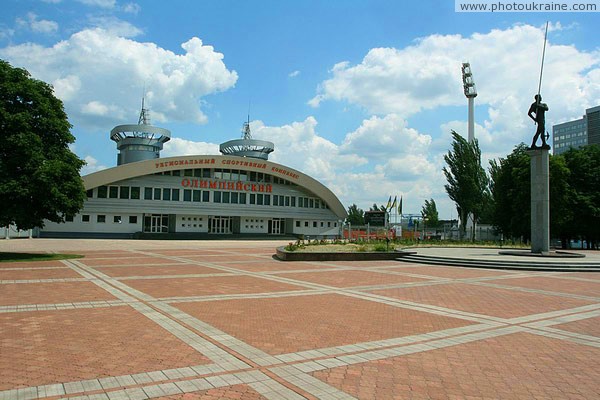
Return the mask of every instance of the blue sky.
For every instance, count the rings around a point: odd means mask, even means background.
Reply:
[[[525,113],[536,92],[545,22],[551,21],[542,94],[549,104],[548,125],[581,116],[586,108],[600,104],[599,13],[454,13],[454,1],[184,1],[50,0],[42,1],[4,0],[0,20],[0,58],[27,69],[37,78],[53,84],[67,111],[77,140],[73,149],[88,162],[84,173],[116,165],[116,149],[108,134],[114,125],[137,122],[143,88],[154,124],[171,130],[173,139],[166,146],[162,156],[218,152],[218,143],[241,136],[241,127],[249,111],[253,136],[275,142],[276,150],[271,159],[310,174],[330,187],[346,206],[355,203],[365,209],[375,202],[384,204],[390,195],[403,195],[405,212],[419,213],[425,199],[434,198],[444,219],[457,215],[444,191],[443,156],[450,144],[450,128],[466,135],[466,101],[461,90],[460,62],[471,61],[479,95],[476,100],[476,131],[487,167],[487,160],[507,155],[517,143],[530,141],[534,129]]]

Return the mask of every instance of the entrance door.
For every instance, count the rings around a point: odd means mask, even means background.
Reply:
[[[284,229],[284,219],[275,218],[268,221],[268,233],[271,234],[278,235],[283,233]]]
[[[144,232],[157,233],[168,233],[169,219],[169,214],[152,214],[144,216]]]
[[[232,233],[231,229],[232,225],[232,217],[224,216],[213,216],[209,218],[209,233],[216,234],[230,234]]]

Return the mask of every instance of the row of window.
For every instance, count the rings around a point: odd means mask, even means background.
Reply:
[[[567,143],[557,143],[555,144],[555,148],[570,147],[578,147],[576,146],[587,144],[587,140],[585,139],[579,139],[581,140],[577,140],[571,141]]]
[[[586,135],[586,133],[585,131],[581,131],[581,132],[571,134],[561,135],[556,135],[555,133],[555,140],[563,140],[572,138],[576,137],[580,137]]]
[[[106,223],[106,215],[98,214],[96,217],[96,223]],[[87,223],[91,222],[90,214],[81,214],[82,222]],[[137,224],[138,220],[138,216],[128,216],[128,220],[129,224]],[[122,217],[115,215],[113,218],[113,223],[117,223],[119,224],[123,223]],[[73,222],[75,218],[71,217],[66,217],[66,222]]]
[[[176,201],[193,202],[209,202],[229,204],[272,205],[276,206],[293,207],[308,208],[318,208],[327,209],[326,203],[316,198],[301,197],[255,193],[248,194],[243,192],[211,191],[201,190],[170,188],[144,187],[143,196],[144,200]],[[97,188],[96,198],[127,199],[140,200],[140,187],[118,186],[101,186]],[[93,197],[93,189],[88,190],[88,197]]]
[[[316,221],[312,221],[312,225],[313,229],[318,227],[318,222]],[[301,227],[302,225],[302,221],[296,220],[296,227]],[[309,227],[309,222],[311,221],[304,221],[304,227]],[[328,220],[327,225],[327,227],[330,228],[332,227],[332,222]],[[324,229],[325,226],[323,221],[320,221],[320,227]],[[337,222],[333,222],[333,227],[337,227]]]
[[[269,174],[258,172],[238,170],[199,168],[197,169],[188,169],[159,172],[154,175],[184,176],[193,177],[218,179],[222,180],[233,181],[251,182],[270,183],[285,185],[295,185],[287,180]]]

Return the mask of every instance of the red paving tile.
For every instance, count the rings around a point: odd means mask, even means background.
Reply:
[[[176,264],[174,265],[164,265],[142,266],[118,267],[95,267],[96,270],[112,277],[148,276],[159,275],[170,275],[193,274],[204,274],[225,273],[217,269],[201,266],[185,264]]]
[[[464,326],[473,324],[468,321],[399,308],[370,301],[339,295],[322,295],[298,296],[282,298],[232,300],[173,304],[179,309],[202,320],[271,354],[277,354],[406,336]]]
[[[457,283],[418,287],[376,290],[371,293],[402,300],[433,305],[464,311],[503,318],[510,318],[578,307],[593,303],[588,301],[554,296],[481,286]]]
[[[0,314],[0,341],[2,352],[0,359],[0,390],[121,375],[209,363],[208,359],[130,307],[123,306],[100,309],[87,309]]]
[[[159,400],[264,400],[268,399],[261,395],[248,385],[239,384],[231,386],[207,390],[169,396],[156,398]]]
[[[235,255],[224,254],[220,255],[213,255],[193,256],[189,256],[183,257],[189,260],[201,262],[214,263],[218,263],[221,261],[255,261],[263,259],[270,259],[266,256],[242,255]]]
[[[329,286],[340,287],[366,286],[373,285],[388,285],[402,283],[420,282],[427,281],[426,279],[368,271],[346,270],[338,271],[316,272],[292,273],[281,274],[282,277]]]
[[[559,276],[570,277],[574,277],[579,278],[596,281],[600,282],[600,272],[582,272],[580,273],[569,273]]]
[[[504,276],[510,273],[510,272],[498,270],[490,270],[469,268],[453,267],[422,266],[421,266],[416,267],[406,268],[387,268],[386,271],[393,271],[414,274],[432,276],[430,277],[449,278],[453,279],[472,278],[498,276]]]
[[[594,318],[590,318],[558,325],[550,326],[553,328],[560,329],[576,333],[598,337],[600,337],[600,317],[596,317]]]
[[[29,268],[33,267],[37,268],[50,267],[65,267],[66,265],[59,260],[52,260],[50,261],[34,261],[28,262],[30,261],[14,262],[0,262],[0,271],[7,268]]]
[[[377,260],[373,261],[330,261],[317,264],[324,264],[328,265],[349,267],[358,268],[372,268],[392,266],[398,266],[403,265],[394,260]]]
[[[314,372],[313,376],[359,399],[407,399],[411,398],[444,399],[600,399],[600,349],[549,338],[521,333],[410,355]]]
[[[0,280],[23,280],[46,279],[78,278],[83,278],[83,276],[68,267],[63,267],[65,268],[49,269],[48,268],[31,270],[27,269],[19,270],[4,270],[0,269]]]
[[[22,305],[29,304],[50,304],[108,300],[116,300],[114,296],[91,282],[54,282],[50,283],[27,283],[5,284],[0,285],[0,306]]]
[[[94,267],[99,266],[107,266],[116,265],[129,266],[151,264],[177,264],[178,262],[174,260],[169,260],[164,258],[158,257],[148,257],[130,256],[125,257],[103,258],[89,259],[85,258],[79,261],[88,266]]]
[[[155,254],[169,256],[176,256],[180,257],[191,256],[214,255],[223,255],[225,251],[219,250],[204,250],[200,249],[196,250],[184,249],[175,249],[173,250],[163,250],[149,251],[150,253]]]
[[[300,270],[322,269],[335,268],[331,266],[323,264],[314,265],[316,264],[300,262],[288,262],[268,260],[263,261],[261,260],[252,260],[245,263],[238,262],[228,263],[220,263],[220,265],[233,268],[239,269],[244,271],[259,272],[279,271]]]
[[[488,281],[491,283],[521,287],[549,291],[588,296],[600,297],[600,282],[585,282],[578,280],[573,280],[556,278],[540,277],[532,277],[530,278],[521,278],[497,280]]]
[[[167,297],[202,296],[211,295],[238,294],[258,293],[303,290],[305,288],[295,285],[281,283],[270,280],[245,276],[221,276],[219,277],[191,278],[143,279],[145,280],[128,280],[122,282],[129,286],[156,298]]]

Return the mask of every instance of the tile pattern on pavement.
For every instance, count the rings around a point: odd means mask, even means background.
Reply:
[[[421,265],[391,261],[357,262],[278,262],[271,257],[275,244],[268,242],[192,242],[187,246],[148,245],[114,250],[86,250],[84,259],[28,263],[1,263],[0,273],[0,400],[50,398],[89,399],[290,399],[487,398],[600,398],[600,273],[569,273],[493,270]]]

